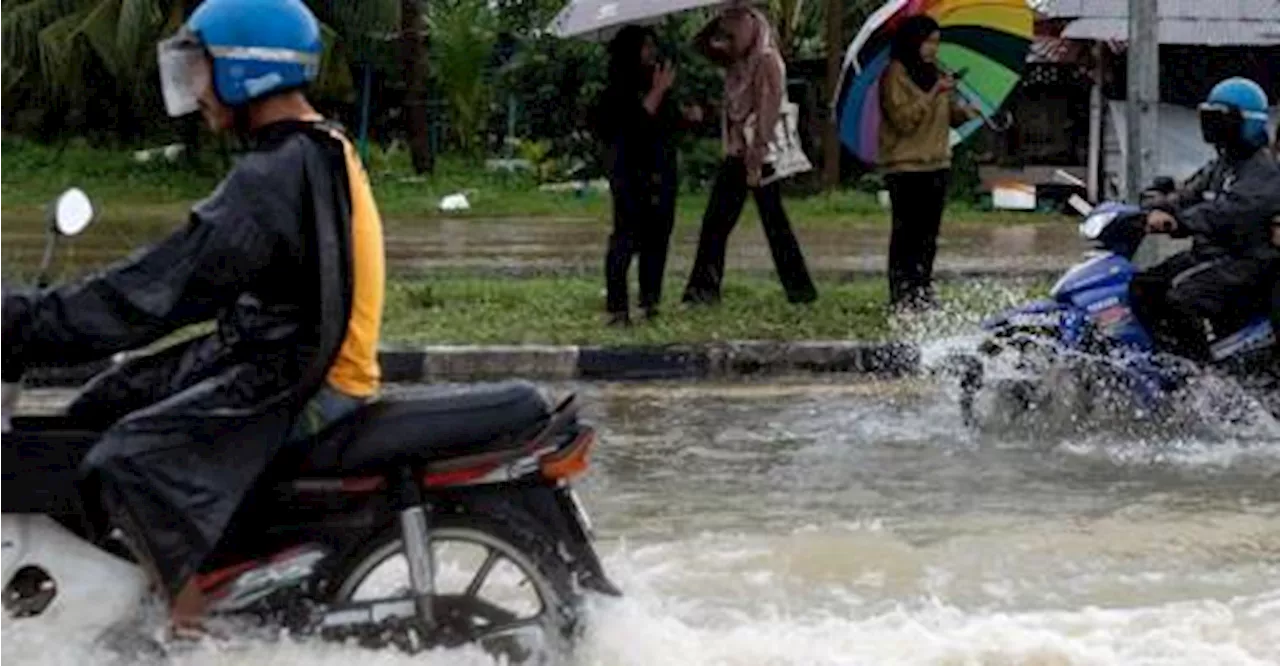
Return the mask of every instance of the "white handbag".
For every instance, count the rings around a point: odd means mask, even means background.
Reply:
[[[786,76],[784,67],[782,79],[784,83],[778,121],[774,129],[774,135],[768,146],[765,162],[772,169],[761,180],[760,185],[763,186],[813,169],[813,165],[803,150],[798,129],[799,121],[799,106],[790,101],[785,85]],[[748,118],[744,132],[747,143],[752,143],[754,139],[755,114]]]

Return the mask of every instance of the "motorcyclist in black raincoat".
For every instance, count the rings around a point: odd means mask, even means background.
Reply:
[[[150,344],[191,324],[216,319],[216,331],[127,362],[92,381],[68,410],[83,425],[105,430],[84,463],[82,495],[94,529],[121,528],[139,560],[169,597],[174,629],[198,628],[205,603],[193,577],[219,542],[244,497],[285,442],[304,439],[377,395],[380,377],[376,354],[383,303],[384,263],[381,223],[363,168],[342,132],[317,114],[300,90],[316,76],[321,53],[320,25],[301,0],[205,0],[175,36],[159,44],[159,60],[166,107],[172,117],[200,111],[213,131],[235,130],[249,149],[211,196],[195,205],[186,224],[156,245],[83,280],[41,292],[5,293],[3,308],[4,380],[13,381],[27,365],[86,362]]]
[[[1136,276],[1130,286],[1135,315],[1155,335],[1157,344],[1185,357],[1202,362],[1211,360],[1210,335],[1227,335],[1247,323],[1249,318],[1265,311],[1275,280],[1275,268],[1280,252],[1271,242],[1270,222],[1280,211],[1280,168],[1268,145],[1266,94],[1255,82],[1235,77],[1217,84],[1199,111],[1205,140],[1216,146],[1220,158],[1199,171],[1180,190],[1153,205],[1147,219],[1148,231],[1193,238],[1193,247]]]

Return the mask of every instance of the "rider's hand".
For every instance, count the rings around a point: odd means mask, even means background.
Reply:
[[[1166,204],[1172,196],[1155,189],[1148,189],[1141,192],[1139,204],[1145,207],[1149,207]]]
[[[938,79],[933,88],[933,92],[936,94],[949,93],[955,90],[956,86],[956,80],[951,75],[941,75]]]
[[[1149,233],[1171,233],[1177,229],[1177,221],[1175,217],[1166,211],[1160,210],[1153,210],[1148,213],[1146,223],[1146,228]]]

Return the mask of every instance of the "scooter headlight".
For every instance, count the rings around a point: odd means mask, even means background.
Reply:
[[[1117,218],[1117,211],[1109,211],[1094,214],[1085,219],[1080,225],[1079,232],[1082,238],[1090,241],[1094,241],[1098,240],[1107,227]]]

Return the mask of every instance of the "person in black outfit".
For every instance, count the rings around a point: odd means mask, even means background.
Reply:
[[[945,208],[952,161],[950,129],[977,115],[956,92],[956,80],[937,66],[941,31],[937,21],[921,14],[904,20],[893,36],[889,64],[880,82],[881,123],[878,160],[892,204],[892,227],[889,254],[890,303],[894,309],[907,311],[932,308],[937,304],[932,277],[938,249],[937,241]]]
[[[718,173],[703,220],[696,258],[683,298],[687,304],[713,304],[719,301],[728,238],[740,216],[749,191],[754,197],[780,280],[791,303],[810,303],[818,296],[782,203],[779,183],[769,178],[772,167],[764,161],[779,118],[784,84],[784,66],[773,29],[762,14],[753,9],[738,7],[729,9],[699,34],[698,48],[711,59],[725,66],[723,129],[725,159]]]
[[[627,276],[633,256],[639,255],[639,304],[647,319],[657,316],[671,232],[674,226],[677,183],[677,153],[673,135],[683,119],[668,95],[676,77],[674,67],[667,63],[659,63],[655,33],[649,28],[626,25],[609,44],[610,60],[607,86],[596,108],[595,127],[605,147],[605,162],[613,201],[614,227],[609,241],[605,267],[609,324],[627,326],[630,322]],[[696,121],[701,111],[688,108],[683,120]]]

